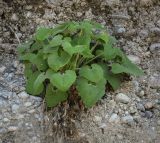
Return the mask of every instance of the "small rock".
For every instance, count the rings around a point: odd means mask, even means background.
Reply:
[[[160,127],[160,120],[158,120],[157,123]]]
[[[145,94],[144,90],[141,90],[138,95],[141,97],[143,97]]]
[[[149,109],[153,108],[153,103],[151,102],[147,102],[148,103],[145,103],[144,107],[146,108],[144,109]]]
[[[133,114],[137,112],[136,108],[131,106],[129,109],[129,111],[132,115]]]
[[[153,43],[155,44],[151,44],[151,46],[149,48],[152,53],[156,51],[160,51],[160,43]]]
[[[31,102],[27,102],[23,105],[26,107],[28,107],[32,105],[32,103]]]
[[[101,122],[102,121],[102,117],[96,116],[94,116],[94,121],[97,122]]]
[[[99,128],[104,129],[107,125],[105,123],[101,123],[99,127]]]
[[[5,66],[1,66],[3,67],[0,67],[0,73],[3,73],[5,71],[6,67]]]
[[[14,21],[18,21],[19,20],[18,16],[14,13],[13,15],[12,13],[11,20]]]
[[[125,33],[126,31],[126,30],[123,26],[119,25],[116,25],[115,28],[115,33],[121,35]]]
[[[153,2],[151,1],[153,0],[140,0],[140,5],[143,6],[151,6]]]
[[[143,105],[143,104],[138,103],[137,105],[137,109],[144,112],[145,110],[145,109]]]
[[[32,114],[36,112],[35,109],[33,109],[27,112],[30,112],[28,113]]]
[[[42,98],[41,97],[31,96],[30,97],[31,100],[35,100],[39,102],[43,101],[42,100]]]
[[[30,10],[34,7],[32,5],[28,5],[24,8],[27,10]]]
[[[11,132],[19,130],[18,129],[18,127],[14,126],[10,126],[9,128],[8,126],[8,131],[12,131]]]
[[[11,121],[7,118],[4,118],[3,120],[4,122],[8,122]]]
[[[20,107],[19,105],[15,104],[13,104],[11,108],[13,113],[19,112],[18,111]]]
[[[119,140],[123,140],[123,135],[121,134],[117,134],[117,136]]]
[[[118,123],[120,120],[120,118],[117,114],[113,113],[110,118],[109,121],[109,122],[114,123]]]
[[[148,119],[153,117],[153,115],[151,111],[146,111],[145,113],[145,117],[149,118]]]
[[[126,56],[134,63],[136,64],[140,64],[140,62],[141,62],[139,57],[134,55],[130,55]]]
[[[156,89],[160,88],[160,75],[155,75],[157,76],[151,76],[149,82],[151,87]]]
[[[19,97],[23,99],[26,99],[30,96],[25,92],[24,91],[20,93],[19,92],[18,97]]]
[[[17,68],[19,64],[19,61],[14,61],[13,64],[14,68]]]
[[[0,128],[0,134],[3,134],[7,132],[8,131],[4,128]]]
[[[134,121],[132,116],[130,115],[122,117],[122,121],[123,123],[132,124]]]
[[[118,102],[120,102],[126,104],[130,102],[131,101],[129,97],[126,95],[122,93],[118,93],[116,96],[115,100]]]
[[[146,30],[142,30],[139,32],[139,36],[144,39],[145,38],[149,37],[148,36],[148,31]]]
[[[156,27],[154,28],[152,28],[150,29],[151,33],[152,33],[156,35],[160,36],[160,28]]]
[[[81,17],[83,14],[84,13],[78,12],[77,13],[77,17]]]

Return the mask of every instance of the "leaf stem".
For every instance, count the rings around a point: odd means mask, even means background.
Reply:
[[[85,63],[83,64],[85,65],[91,62],[97,58],[103,55],[103,53],[100,54],[89,60]]]

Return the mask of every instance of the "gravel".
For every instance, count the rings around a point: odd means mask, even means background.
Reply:
[[[118,102],[120,102],[126,104],[130,102],[130,98],[126,95],[122,93],[118,93],[116,96],[115,100]]]

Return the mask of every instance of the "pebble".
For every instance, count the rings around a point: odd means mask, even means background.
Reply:
[[[3,120],[4,122],[8,122],[11,121],[7,118],[4,118]]]
[[[143,104],[137,103],[137,105],[136,105],[138,110],[143,111],[144,113],[145,109],[144,107]]]
[[[77,13],[77,17],[81,17],[83,14],[84,13],[78,12]]]
[[[11,20],[14,21],[18,21],[19,20],[18,16],[14,13],[13,15],[12,13]]]
[[[94,116],[94,121],[97,122],[101,122],[102,121],[102,117],[98,116]]]
[[[153,117],[153,113],[150,111],[146,111],[145,113],[145,117],[147,117],[149,119]]]
[[[31,114],[36,112],[35,109],[33,109],[31,110],[27,111]]]
[[[131,101],[129,97],[126,95],[122,93],[118,93],[116,96],[115,100],[118,102],[120,102],[126,104],[130,102]]]
[[[137,112],[136,108],[131,106],[129,109],[129,111],[132,115],[133,114]]]
[[[15,104],[13,104],[11,108],[13,113],[19,112],[18,111],[20,107],[19,105]]]
[[[121,118],[121,119],[123,123],[132,124],[134,121],[133,117],[130,115],[128,115]]]
[[[126,31],[126,30],[123,26],[119,25],[117,25],[116,27],[115,25],[115,30],[116,34],[120,34],[120,35],[125,33]]]
[[[153,108],[153,103],[151,102],[147,102],[148,103],[145,103],[144,107],[146,108],[144,109],[149,109]]]
[[[4,128],[0,128],[0,134],[3,134],[7,132],[8,131]]]
[[[99,128],[104,129],[107,125],[105,123],[101,123],[99,127]]]
[[[149,48],[151,52],[159,51],[160,49],[160,43],[153,43],[155,44],[151,44]]]
[[[8,129],[8,131],[12,131],[11,132],[19,130],[18,129],[18,127],[16,126],[9,126]]]
[[[26,107],[28,107],[32,105],[32,103],[31,102],[27,102],[23,105]]]
[[[149,80],[150,85],[151,87],[156,89],[160,88],[160,75],[155,75],[157,76],[151,76]]]
[[[148,37],[148,31],[146,30],[142,30],[139,32],[139,36],[143,39]]]
[[[144,89],[143,91],[142,89],[139,93],[139,96],[142,97],[145,95]]]
[[[157,123],[160,127],[160,120],[158,120]]]
[[[114,123],[112,122],[117,123],[120,121],[120,118],[117,114],[113,113],[109,119],[109,122]]]
[[[7,67],[3,66],[1,67],[0,68],[0,73],[2,73],[7,69],[5,68]]]
[[[19,92],[18,97],[19,97],[23,99],[26,99],[30,96],[25,92],[24,91],[20,93]]]
[[[127,56],[133,63],[138,64],[140,64],[141,61],[139,57],[134,55],[129,55]]]

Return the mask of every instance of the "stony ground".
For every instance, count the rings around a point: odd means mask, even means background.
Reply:
[[[47,0],[34,1],[28,0],[0,0],[0,143],[41,143],[45,142],[76,143],[160,143],[160,37],[160,0],[137,0],[133,1],[121,0]],[[105,97],[94,107],[86,111],[80,111],[75,105],[71,111],[66,102],[63,107],[57,107],[50,111],[44,113],[44,104],[41,98],[37,97],[32,97],[25,93],[25,80],[23,76],[23,65],[19,63],[16,53],[16,48],[18,44],[24,41],[34,33],[37,27],[42,26],[52,26],[63,21],[74,20],[80,20],[82,19],[91,19],[103,24],[110,33],[116,37],[118,41],[117,45],[123,49],[132,61],[141,67],[145,72],[145,76],[138,78],[132,77],[132,80],[124,82],[119,90],[112,92],[107,92]]]

